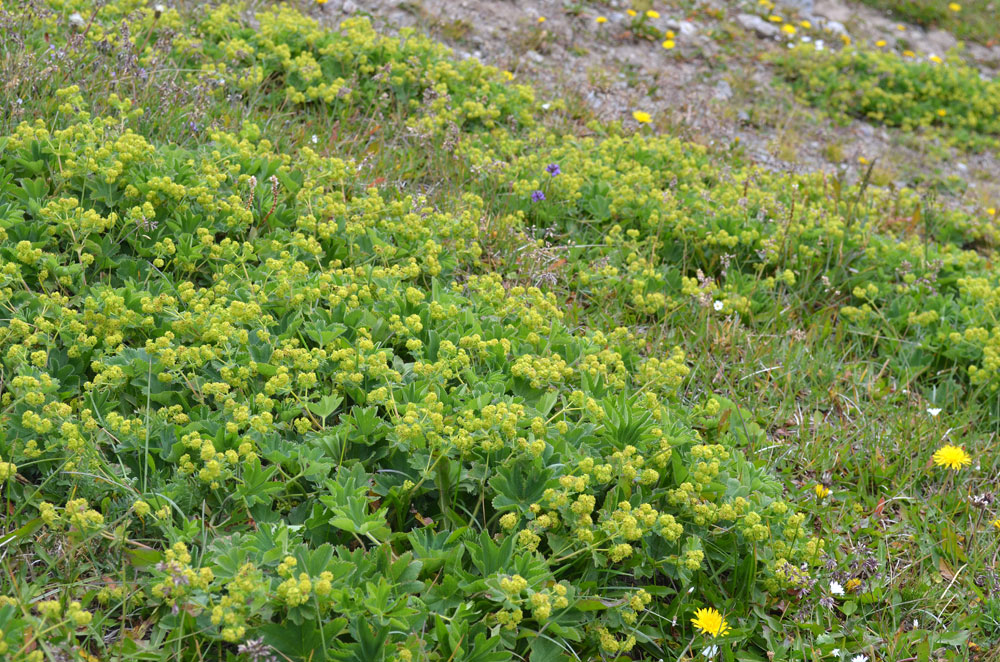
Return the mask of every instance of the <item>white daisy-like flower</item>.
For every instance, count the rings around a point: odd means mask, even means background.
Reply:
[[[716,645],[711,645],[703,650],[703,653],[706,658],[710,660],[714,658],[719,652],[719,647]]]
[[[720,311],[722,310],[724,306],[724,302],[720,300],[716,300],[713,305],[714,310],[716,311]]]
[[[867,662],[868,658],[864,655],[863,654],[859,654],[853,657],[852,656],[851,662]]]
[[[836,581],[832,581],[830,585],[830,593],[834,595],[844,595],[844,588],[840,583]]]
[[[836,656],[834,657],[839,657],[839,656],[841,652],[839,648],[836,648],[831,651],[831,655]]]
[[[940,408],[928,407],[926,411],[927,411],[927,413],[933,417],[937,417],[940,413],[943,410]]]

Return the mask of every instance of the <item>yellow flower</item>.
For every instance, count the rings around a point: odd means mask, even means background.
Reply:
[[[882,48],[886,46],[887,44],[886,40],[878,40],[875,44],[877,47]]]
[[[915,57],[915,53],[911,50],[904,50],[902,54],[906,57]]]
[[[659,13],[656,11],[651,9],[646,11],[646,15],[647,17],[655,19],[660,17]]]
[[[690,620],[695,628],[706,634],[716,637],[725,635],[730,629],[729,625],[720,613],[715,608],[703,608],[696,610],[695,617]]]
[[[1000,517],[996,519],[992,520],[991,524],[1000,531]]]
[[[812,27],[812,25],[810,21],[806,20],[803,20],[799,23],[802,28],[807,29],[813,28]]]
[[[663,42],[662,43],[662,47],[665,49],[669,50],[674,48],[675,47],[675,43],[672,39],[668,39]]]
[[[634,17],[638,14],[637,13],[635,10],[631,9],[627,9],[626,12],[630,17]]]
[[[672,30],[667,30],[665,34],[665,38],[668,39],[674,39],[676,35],[674,31]]]
[[[784,20],[781,16],[775,15],[770,15],[768,18],[769,21],[776,23],[780,23],[784,21]]]
[[[933,456],[934,463],[938,466],[943,466],[958,471],[964,466],[971,464],[971,458],[962,447],[953,446],[949,444],[944,446],[936,451]]]
[[[844,34],[841,34],[840,37],[845,46],[849,46],[851,43],[851,39],[848,35]]]
[[[595,19],[596,23],[601,24],[603,24],[607,22],[607,18],[603,16],[597,16]]]
[[[814,490],[818,498],[822,499],[826,497],[830,494],[830,489],[821,484],[815,484]]]
[[[316,4],[319,5],[324,5],[329,1],[327,0],[316,0]]]
[[[988,208],[987,211],[988,214],[992,216],[996,215],[996,208]]]
[[[902,24],[897,24],[896,29],[899,31],[905,31],[906,27]]]
[[[510,81],[514,80],[515,77],[513,73],[507,70],[503,70],[501,74],[505,81]]]
[[[542,16],[539,16],[537,20],[538,23],[543,23],[546,21],[546,17]]]
[[[948,4],[948,8],[952,11],[954,12],[958,12],[961,10],[961,6],[957,3],[953,2]]]
[[[781,29],[781,30],[787,34],[792,35],[796,34],[796,29],[793,25],[789,24],[784,24]]]
[[[942,108],[937,110],[937,115],[941,117],[942,117],[946,116],[947,112],[947,110]]]
[[[859,588],[861,584],[860,579],[856,578],[852,578],[845,583],[845,589],[849,592],[853,592]]]
[[[943,62],[942,58],[936,55],[932,55],[927,58],[931,61],[939,64]]]
[[[858,162],[863,165],[867,165],[869,162],[867,158],[863,156],[859,156],[858,158]]]
[[[635,120],[640,123],[650,123],[652,119],[650,114],[646,112],[642,111],[635,111],[631,114]]]

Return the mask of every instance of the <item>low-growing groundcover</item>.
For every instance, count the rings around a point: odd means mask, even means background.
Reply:
[[[989,404],[997,383],[991,308],[971,305],[1000,290],[988,256],[962,247],[992,244],[996,228],[982,216],[927,210],[916,195],[814,176],[793,177],[716,159],[700,146],[593,122],[582,138],[551,125],[528,87],[409,32],[390,39],[356,18],[328,31],[299,11],[222,6],[163,11],[132,0],[101,5],[54,0],[32,14],[2,16],[10,104],[0,142],[0,295],[3,301],[0,472],[4,505],[0,591],[0,650],[11,659],[353,659],[357,660],[658,659],[839,659],[891,650],[961,658],[970,639],[996,635],[995,577],[980,553],[991,533],[963,538],[941,524],[948,551],[931,556],[935,571],[968,562],[951,580],[964,598],[980,588],[980,610],[932,599],[925,578],[896,562],[911,540],[816,480],[804,490],[776,476],[758,451],[771,444],[767,416],[714,393],[710,383],[743,377],[691,373],[711,361],[678,348],[693,331],[702,336],[823,315],[815,342],[884,366],[920,391]],[[989,504],[976,510],[946,495],[974,488],[960,455],[949,449],[943,469],[916,486],[958,526],[989,527]],[[923,219],[924,235],[904,232],[884,218]],[[22,56],[44,75],[17,75]],[[983,476],[996,469],[994,458],[976,456]]]

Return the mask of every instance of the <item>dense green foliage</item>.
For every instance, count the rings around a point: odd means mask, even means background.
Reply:
[[[900,54],[890,51],[848,48],[837,51],[819,51],[807,43],[775,58],[777,63],[796,89],[808,102],[831,112],[865,119],[910,131],[926,128],[938,130],[950,141],[963,146],[997,148],[1000,134],[1000,117],[996,110],[1000,102],[1000,80],[983,78],[977,68],[965,64],[958,58],[943,59],[938,56],[933,60],[908,52]]]
[[[539,105],[529,87],[412,32],[389,38],[357,18],[330,29],[292,8],[248,12],[228,5],[160,13],[135,0],[106,3],[81,28],[68,17],[88,3],[51,1],[51,12],[3,16],[0,32],[12,111],[0,136],[0,370],[0,482],[6,510],[0,589],[0,651],[12,659],[220,659],[471,660],[681,657],[715,644],[725,660],[798,659],[808,647],[823,656],[871,649],[881,640],[871,625],[894,600],[924,604],[922,577],[900,590],[880,568],[895,547],[857,501],[848,508],[871,547],[832,531],[833,503],[824,485],[783,482],[762,453],[771,442],[765,413],[713,392],[712,383],[743,380],[723,365],[686,391],[685,380],[712,361],[683,351],[690,335],[731,347],[739,332],[769,333],[776,321],[862,365],[873,362],[936,404],[989,403],[1000,382],[1000,282],[985,252],[997,240],[995,218],[927,208],[916,192],[873,189],[863,181],[769,172],[692,144],[613,123],[565,124],[564,104]],[[938,630],[906,632],[900,647],[963,644],[974,617],[944,605]],[[720,609],[732,630],[715,637],[692,626],[695,609]],[[48,57],[44,75],[26,75]],[[977,424],[996,427],[994,411]]]

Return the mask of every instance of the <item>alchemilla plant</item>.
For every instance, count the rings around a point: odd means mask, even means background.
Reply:
[[[179,10],[128,0],[102,4],[51,0],[20,13],[0,10],[7,97],[21,100],[0,121],[0,488],[5,508],[0,540],[0,654],[12,660],[114,659],[353,660],[790,659],[807,647],[820,658],[873,649],[879,640],[865,624],[885,608],[888,544],[874,526],[830,533],[837,499],[823,481],[793,486],[759,455],[772,441],[765,416],[710,385],[731,379],[721,365],[714,379],[697,372],[710,359],[685,350],[685,334],[765,328],[777,316],[801,319],[831,300],[821,339],[916,385],[988,404],[998,384],[1000,334],[988,304],[1000,288],[985,249],[997,240],[995,223],[986,214],[929,209],[916,191],[876,189],[870,182],[776,173],[738,162],[724,168],[707,148],[657,134],[637,123],[592,123],[576,137],[561,101],[543,105],[509,73],[464,59],[411,30],[389,37],[359,17],[329,27],[299,8],[220,5]],[[957,475],[972,463],[964,448],[948,444],[932,460]],[[926,220],[923,237],[882,222],[889,214]]]

